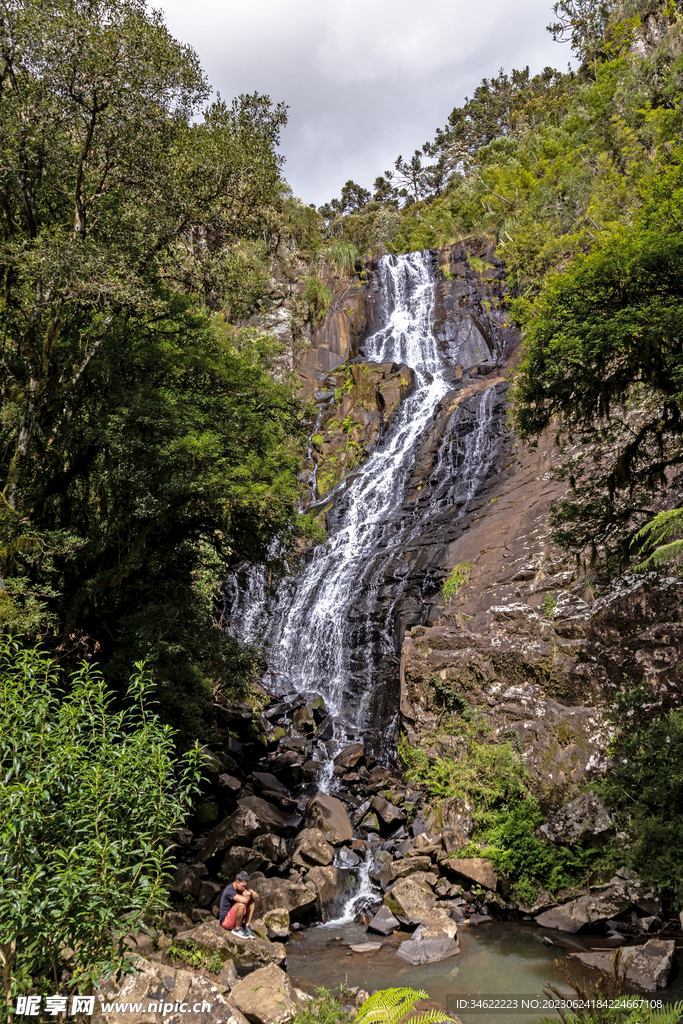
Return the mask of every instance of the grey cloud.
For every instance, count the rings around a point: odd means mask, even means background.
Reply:
[[[553,43],[545,28],[552,12],[548,0],[485,0],[484,4],[465,0],[349,0],[341,6],[303,0],[244,0],[221,4],[213,0],[164,0],[162,6],[172,33],[195,47],[215,89],[227,98],[242,92],[259,91],[290,104],[289,123],[283,135],[282,150],[287,159],[285,173],[296,194],[305,201],[319,204],[338,194],[343,183],[350,177],[367,187],[401,154],[409,156],[427,140],[483,78],[496,74],[498,69],[529,66],[534,73],[547,65],[565,66],[570,55],[567,48]]]

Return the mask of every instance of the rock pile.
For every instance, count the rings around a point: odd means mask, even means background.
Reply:
[[[460,799],[443,800],[436,810],[395,771],[377,765],[371,753],[353,735],[334,757],[335,796],[318,791],[316,778],[333,751],[326,739],[330,720],[322,698],[312,694],[273,700],[259,714],[245,706],[225,713],[230,723],[226,742],[204,750],[207,785],[194,817],[176,837],[178,860],[172,887],[179,908],[166,916],[155,953],[149,936],[138,936],[135,948],[148,956],[138,982],[148,992],[165,990],[174,1006],[189,979],[198,977],[178,959],[186,949],[205,957],[201,985],[209,986],[219,1019],[236,1024],[281,1019],[271,1004],[261,1011],[249,1001],[256,977],[263,978],[286,1020],[297,1012],[305,996],[293,990],[286,973],[286,942],[291,930],[335,915],[355,888],[363,865],[374,885],[374,895],[357,907],[368,927],[368,939],[406,930],[395,956],[414,967],[460,955],[458,927],[481,925],[494,917],[531,915],[509,898],[508,883],[485,857],[462,856],[472,840],[474,825],[471,809]],[[626,934],[652,933],[658,928],[661,907],[653,894],[626,870],[581,896],[558,903],[545,893],[535,909],[539,925],[567,932],[600,927],[615,944],[626,942]],[[244,869],[260,897],[252,926],[259,938],[245,941],[222,928],[216,917],[223,886]],[[611,823],[593,797],[579,798],[548,819],[546,838],[560,842],[575,836],[609,830]],[[666,972],[664,950],[634,958],[633,983],[645,988],[660,984]],[[368,955],[380,945],[362,944]]]

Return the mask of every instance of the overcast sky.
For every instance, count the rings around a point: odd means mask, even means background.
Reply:
[[[350,0],[334,4],[320,0],[163,0],[161,5],[172,33],[195,47],[213,87],[227,100],[238,94],[257,91],[289,104],[289,123],[282,138],[286,178],[302,201],[319,205],[337,195],[349,177],[367,187],[401,155],[408,158],[444,124],[450,111],[472,92],[481,79],[496,74],[498,69],[529,66],[533,73],[548,65],[564,68],[571,54],[566,45],[556,44],[544,29],[552,14],[550,0]]]

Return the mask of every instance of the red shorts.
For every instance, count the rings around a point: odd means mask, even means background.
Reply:
[[[222,927],[228,930],[234,929],[236,925],[237,908],[239,904],[233,904],[229,912],[221,923]]]

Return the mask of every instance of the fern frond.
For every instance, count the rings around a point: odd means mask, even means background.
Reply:
[[[672,561],[683,553],[683,538],[658,547],[651,555],[636,567],[639,569]]]
[[[650,522],[646,524],[636,533],[633,543],[642,546],[645,550],[650,549],[651,553],[636,568],[641,569],[671,561],[683,554],[683,539],[678,539],[666,544],[671,538],[683,532],[683,506],[658,513]]]
[[[428,993],[423,990],[415,990],[408,988],[389,988],[375,993],[364,1003],[355,1019],[355,1024],[395,1024],[410,1011],[419,999],[428,998]]]
[[[683,1001],[680,1001],[652,1014],[652,1024],[678,1024],[683,1014]]]
[[[424,1010],[409,1018],[406,1024],[444,1024],[444,1022],[452,1022],[453,1018],[449,1014],[439,1010]]]

